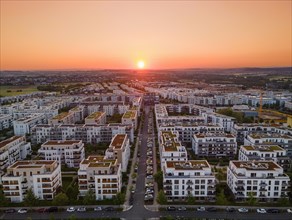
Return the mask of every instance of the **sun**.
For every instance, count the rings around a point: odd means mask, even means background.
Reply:
[[[139,69],[144,69],[145,65],[144,61],[143,60],[139,60],[141,61],[138,61],[137,66]]]

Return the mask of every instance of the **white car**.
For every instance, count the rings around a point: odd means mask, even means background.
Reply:
[[[24,214],[25,213],[27,213],[27,209],[20,209],[19,208],[18,213]]]
[[[259,208],[258,210],[257,208],[257,213],[262,213],[263,214],[267,213],[265,209]]]
[[[198,211],[202,212],[205,211],[205,207],[198,207],[197,210]]]
[[[248,209],[244,208],[239,208],[238,211],[242,213],[247,213],[248,211]]]
[[[287,209],[288,214],[289,213],[292,213],[292,209]]]
[[[69,207],[69,209],[68,207],[66,211],[69,212],[74,212],[75,210],[75,208],[73,207]]]
[[[85,212],[86,210],[86,208],[84,207],[80,207],[76,210],[79,212]]]
[[[102,207],[96,207],[95,206],[94,211],[102,211]]]
[[[149,175],[145,178],[149,179],[153,179],[153,175]]]

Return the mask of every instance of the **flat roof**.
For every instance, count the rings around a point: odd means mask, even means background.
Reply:
[[[103,112],[95,112],[86,117],[86,119],[94,119],[99,117],[104,114],[106,113]]]
[[[274,133],[268,132],[270,133],[250,133],[249,136],[255,139],[268,138],[277,138],[292,139],[292,136],[286,135],[287,134]]]
[[[83,164],[88,164],[88,167],[109,167],[115,164],[116,163],[116,159],[105,159],[104,156],[96,155],[92,155],[90,156],[86,159],[85,159],[80,163]]]
[[[232,134],[225,133],[219,132],[210,132],[206,133],[202,133],[194,134],[194,136],[196,136],[198,138],[213,137],[223,137],[230,138],[234,138],[236,137]]]
[[[9,167],[12,168],[35,168],[40,167],[44,165],[51,165],[55,163],[57,163],[57,161],[49,160],[51,161],[45,160],[27,160],[23,161],[18,161],[14,163],[14,164]]]
[[[277,145],[260,145],[256,146],[241,146],[248,151],[255,151],[266,152],[281,151],[285,151],[284,149]]]
[[[270,170],[270,171],[281,168],[279,165],[272,161],[230,161],[238,168],[249,170],[259,170],[257,171],[264,170]]]
[[[71,113],[68,112],[63,112],[57,115],[52,118],[54,120],[60,120],[66,117]]]
[[[174,168],[176,170],[202,170],[204,168],[210,168],[210,167],[209,163],[205,160],[191,160],[187,161],[167,161],[166,164],[167,168]]]
[[[125,112],[123,116],[123,118],[134,118],[136,115],[136,111],[132,110]]]
[[[22,136],[14,136],[12,137],[7,139],[0,142],[0,148],[4,147],[14,141],[18,139],[22,138]]]
[[[58,145],[56,146],[63,145],[70,145],[77,144],[81,142],[81,140],[50,140],[48,141],[43,144],[42,145],[42,146],[53,145]]]
[[[115,148],[121,148],[124,141],[126,137],[126,134],[117,134],[112,141],[110,145],[114,147]]]

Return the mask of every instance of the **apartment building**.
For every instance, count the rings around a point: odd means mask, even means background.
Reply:
[[[251,193],[253,196],[261,201],[272,201],[276,200],[280,198],[288,197],[290,182],[288,175],[284,174],[282,167],[273,161],[230,161],[229,166],[227,170],[227,183],[229,187],[235,196],[239,200],[243,200],[249,198]]]
[[[121,191],[122,183],[122,178],[121,165],[117,159],[107,159],[102,156],[89,156],[88,158],[83,160],[80,164],[80,167],[78,171],[78,180],[80,196],[85,196],[88,190],[91,189],[95,194],[96,200],[111,199],[119,192]]]
[[[69,167],[79,167],[80,162],[85,158],[84,143],[80,140],[50,140],[41,145],[41,147],[38,151],[38,154],[39,152],[41,158],[45,160],[55,160],[59,162],[61,164],[66,165]]]
[[[180,140],[179,142],[177,133],[173,132],[163,131],[161,132],[160,133],[160,151],[161,163],[161,167],[167,161],[187,161],[187,152],[184,146],[182,146]]]
[[[134,140],[134,129],[132,125],[125,125],[117,123],[116,124],[96,125],[79,124],[73,125],[37,125],[32,129],[31,142],[35,144],[39,143],[43,143],[49,140],[81,140],[85,143],[91,143],[93,144],[101,142],[110,142],[116,134],[127,134],[131,142],[135,141]]]
[[[179,140],[184,143],[191,143],[193,135],[198,133],[215,132],[224,132],[224,128],[222,126],[218,125],[201,123],[191,123],[185,122],[181,123],[179,122],[171,125],[163,124],[162,123],[159,127],[159,131],[170,131],[177,132],[179,136]]]
[[[253,146],[258,145],[277,145],[281,147],[287,151],[287,155],[291,157],[292,155],[292,136],[284,134],[282,134],[274,132],[269,132],[265,133],[261,132],[251,132],[253,133],[249,133],[244,140],[244,145],[249,145]]]
[[[117,163],[121,163],[121,168],[122,172],[126,172],[127,170],[128,162],[130,158],[130,145],[128,136],[125,134],[118,134],[116,135],[115,135],[110,144],[108,149],[107,149],[105,153],[105,157],[108,159],[117,159]]]
[[[42,200],[52,200],[56,195],[62,185],[61,172],[60,164],[56,161],[51,161],[36,160],[32,161],[18,161],[13,164],[7,168],[7,173],[2,177],[3,191],[6,198],[10,199],[11,202],[23,202],[28,189],[32,189],[36,197]]]
[[[282,166],[284,170],[288,170],[291,166],[291,160],[287,155],[287,154],[286,150],[277,145],[266,145],[246,146],[244,145],[240,147],[239,152],[238,159],[241,161],[255,161],[262,160],[266,161],[271,160]]]
[[[13,126],[12,120],[12,116],[9,114],[0,114],[0,131],[4,129],[5,129],[9,128]]]
[[[20,136],[27,134],[30,134],[31,132],[32,127],[38,124],[44,124],[47,122],[46,118],[44,114],[33,114],[26,117],[20,118],[16,120],[13,121],[14,134]]]
[[[196,200],[214,200],[215,194],[215,177],[211,170],[211,166],[209,164],[206,160],[190,160],[188,161],[167,161],[162,168],[163,170],[163,184],[164,192],[168,200],[177,201],[184,200],[191,196],[196,198]]]
[[[79,122],[83,120],[84,119],[85,107],[86,106],[77,106],[69,110],[69,113],[73,113],[74,120],[74,124],[76,122]]]
[[[202,115],[205,119],[206,124],[207,123],[218,124],[222,126],[223,127],[225,132],[231,132],[233,125],[234,127],[235,118],[231,117],[216,113],[211,113],[207,112],[209,113],[202,113]]]
[[[30,143],[27,143],[26,140],[25,136],[14,136],[12,137],[7,139],[0,142],[0,184],[1,182],[1,178],[4,174],[4,170],[10,165],[19,160],[25,159],[31,152],[31,147]]]
[[[85,118],[85,124],[106,124],[106,116],[105,112],[95,112],[91,114]]]
[[[75,115],[75,113],[73,112],[63,112],[55,116],[51,119],[49,120],[49,124],[55,125],[66,124],[73,124],[77,121]]]
[[[132,124],[135,130],[137,129],[138,123],[138,115],[136,110],[130,110],[126,112],[125,112],[123,116],[122,117],[122,124]]]
[[[216,157],[228,157],[232,158],[236,155],[237,149],[237,144],[235,136],[231,134],[225,133],[210,132],[208,133],[201,133],[195,134],[193,135],[192,144],[192,148],[195,154],[201,157],[209,156]]]

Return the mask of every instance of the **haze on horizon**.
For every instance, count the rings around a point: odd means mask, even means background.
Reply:
[[[136,68],[136,63],[140,60],[144,60],[146,68],[154,69],[195,68],[269,67],[284,66],[292,66],[292,1],[237,1],[233,2],[225,1],[180,1],[153,1],[149,2],[141,1],[106,2],[102,1],[65,1],[61,2],[53,1],[1,1],[0,12],[1,16],[0,31],[0,70],[83,69],[129,69]]]

